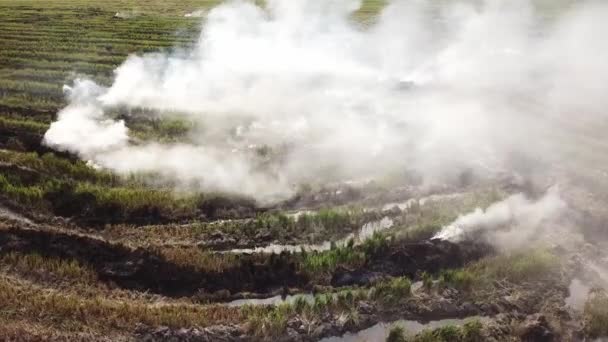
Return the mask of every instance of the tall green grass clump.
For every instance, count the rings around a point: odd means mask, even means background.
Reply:
[[[10,182],[8,178],[4,175],[0,174],[0,194],[2,194],[9,198],[16,200],[18,202],[27,206],[40,206],[43,198],[43,189],[39,186],[29,186],[17,185]]]
[[[536,249],[531,251],[519,252],[507,255],[501,255],[481,260],[469,267],[470,271],[487,280],[503,279],[514,282],[521,282],[527,280],[537,280],[559,269],[559,261],[557,257],[549,251],[544,249]]]
[[[375,232],[372,236],[363,242],[362,247],[363,250],[367,256],[372,257],[380,255],[387,252],[389,250],[390,244],[389,239],[383,234],[379,232]]]
[[[408,278],[404,277],[397,277],[393,278],[389,281],[382,282],[376,285],[371,291],[371,297],[376,300],[384,302],[398,302],[406,298],[410,297],[411,293],[411,282]]]
[[[366,256],[364,252],[353,247],[352,243],[341,247],[337,247],[334,245],[329,251],[307,253],[303,255],[304,259],[302,263],[304,271],[311,274],[326,273],[330,273],[336,269],[339,265],[354,266],[362,266],[366,260]]]
[[[397,325],[395,326],[394,326],[390,329],[389,334],[386,340],[386,342],[406,342],[407,340],[405,334],[405,330],[402,326]]]
[[[358,210],[340,210],[329,208],[324,208],[315,213],[305,213],[298,217],[295,223],[299,229],[308,230],[322,230],[331,234],[333,234],[349,230],[361,224],[362,212]]]
[[[475,319],[474,321],[466,322],[462,327],[451,325],[431,330],[425,330],[413,337],[408,341],[415,342],[479,342],[483,341],[483,336],[482,331],[483,327],[482,323]]]
[[[266,337],[277,337],[282,335],[287,327],[287,322],[290,316],[294,314],[293,307],[288,303],[284,303],[271,308],[263,308],[251,307],[244,309],[245,314],[249,328],[249,332],[259,338]]]
[[[467,269],[462,269],[458,270],[446,270],[441,272],[439,276],[439,286],[448,286],[459,289],[464,290],[470,290],[474,284],[478,283],[478,275],[474,273]]]
[[[483,333],[482,335],[483,324],[478,320],[473,320],[465,323],[461,328],[463,341],[468,342],[483,342]]]

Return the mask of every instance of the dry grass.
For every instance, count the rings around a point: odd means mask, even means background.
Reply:
[[[585,321],[584,328],[586,335],[591,338],[595,339],[608,337],[608,294],[604,291],[595,291],[590,296],[584,307],[584,317]]]
[[[11,252],[0,257],[0,265],[14,272],[25,276],[29,278],[40,279],[46,279],[51,278],[56,280],[67,281],[71,283],[95,284],[97,280],[97,274],[93,269],[81,264],[75,260],[67,260],[51,257],[44,257],[36,253],[26,254],[15,252]]]
[[[138,323],[154,326],[182,327],[205,326],[216,324],[238,322],[242,318],[238,309],[221,306],[203,306],[187,304],[161,304],[157,305],[145,303],[138,301],[114,300],[101,296],[93,298],[83,298],[77,291],[71,292],[60,292],[50,289],[45,289],[27,282],[4,275],[0,275],[0,305],[3,309],[0,318],[16,320],[36,318],[37,322],[59,327],[70,332],[84,331],[89,328],[101,331],[131,331]]]
[[[205,233],[211,229],[210,224],[201,222],[187,225],[176,225],[172,224],[162,225],[137,226],[133,225],[107,225],[101,233],[110,240],[119,241],[126,244],[134,246],[139,246],[181,244],[195,244],[203,238]],[[211,226],[219,227],[220,225],[216,224]]]
[[[109,332],[102,332],[91,329],[87,329],[83,331],[69,333],[59,328],[24,319],[18,320],[6,319],[0,316],[0,340],[5,341],[35,341],[46,342],[50,341],[73,342],[104,341],[113,342],[129,341],[132,339],[122,334],[116,334]]]
[[[160,248],[156,251],[170,262],[180,266],[191,267],[195,270],[202,272],[218,272],[218,273],[237,266],[239,262],[238,256],[230,253],[223,254],[206,252],[196,247],[188,247],[182,248],[179,247],[175,248]]]

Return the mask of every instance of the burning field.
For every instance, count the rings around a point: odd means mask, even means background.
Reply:
[[[147,1],[116,0],[100,3],[84,0],[50,1],[0,0],[0,291],[0,340],[19,341],[550,341],[602,341],[608,338],[608,173],[608,142],[604,137],[608,122],[608,46],[601,38],[608,33],[608,7],[603,1],[576,0],[391,0]]]

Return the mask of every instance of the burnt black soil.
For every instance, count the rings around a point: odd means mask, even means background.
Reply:
[[[481,258],[492,253],[493,249],[489,245],[481,243],[468,241],[457,244],[441,240],[426,240],[421,242],[397,244],[372,256],[363,267],[356,269],[339,268],[333,275],[331,282],[333,286],[367,285],[384,276],[406,276],[411,279],[415,278],[422,272],[435,273],[445,269],[461,267],[467,263]]]
[[[25,229],[10,228],[6,230],[0,230],[0,255],[11,252],[36,253],[46,257],[53,257],[68,260],[75,260],[94,269],[101,281],[112,283],[122,288],[151,292],[175,297],[192,295],[200,291],[211,292],[226,290],[233,292],[249,291],[264,293],[275,287],[294,287],[308,283],[306,279],[296,272],[296,263],[288,256],[274,256],[261,261],[251,256],[243,256],[237,267],[226,269],[223,273],[204,272],[170,262],[158,254],[141,249],[133,250],[127,247],[88,237],[64,233]]]
[[[220,291],[233,294],[239,292],[272,293],[281,288],[291,288],[310,289],[315,285],[307,274],[299,270],[298,264],[300,256],[295,254],[271,254],[239,255],[234,267],[227,268],[219,272],[209,272],[198,270],[193,267],[180,265],[166,259],[161,255],[148,250],[130,248],[91,237],[61,232],[29,229],[12,228],[0,230],[0,255],[11,252],[36,253],[46,257],[53,257],[68,260],[75,260],[82,264],[87,265],[96,271],[100,280],[127,289],[151,292],[173,297],[209,294]],[[331,286],[368,285],[385,276],[408,276],[412,278],[420,271],[434,272],[444,269],[462,266],[469,261],[477,259],[491,252],[488,246],[470,243],[456,244],[443,241],[425,241],[393,246],[387,250],[371,257],[366,265],[359,269],[338,268],[331,277]]]

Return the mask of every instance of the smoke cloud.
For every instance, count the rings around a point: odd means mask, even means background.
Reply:
[[[270,201],[285,198],[300,184],[375,178],[407,169],[419,171],[430,180],[467,169],[481,172],[511,170],[513,154],[555,162],[562,158],[562,147],[567,144],[572,114],[590,124],[605,117],[608,104],[608,46],[601,41],[608,32],[608,4],[586,0],[572,5],[554,0],[556,11],[531,0],[441,1],[392,0],[369,26],[358,25],[351,15],[361,6],[360,1],[328,0],[269,0],[265,9],[244,1],[230,1],[208,11],[196,48],[182,53],[132,55],[116,70],[114,83],[107,88],[83,79],[66,88],[70,101],[44,136],[46,145],[72,152],[98,165],[119,173],[151,172],[190,188],[235,192]],[[134,142],[125,123],[111,113],[140,109],[162,118],[181,118],[195,123],[187,143]],[[535,204],[517,196],[505,205],[544,206],[556,202],[551,198]],[[264,147],[270,153],[258,153]]]
[[[434,238],[448,240],[455,242],[461,241],[468,236],[474,236],[480,233],[484,233],[489,241],[496,243],[505,248],[514,248],[529,244],[534,236],[540,235],[546,238],[547,234],[539,234],[541,229],[549,223],[554,223],[564,214],[567,204],[560,198],[558,186],[554,186],[547,191],[542,198],[535,200],[528,198],[523,194],[513,195],[502,201],[494,203],[484,210],[478,208],[474,211],[460,217],[440,231]]]

